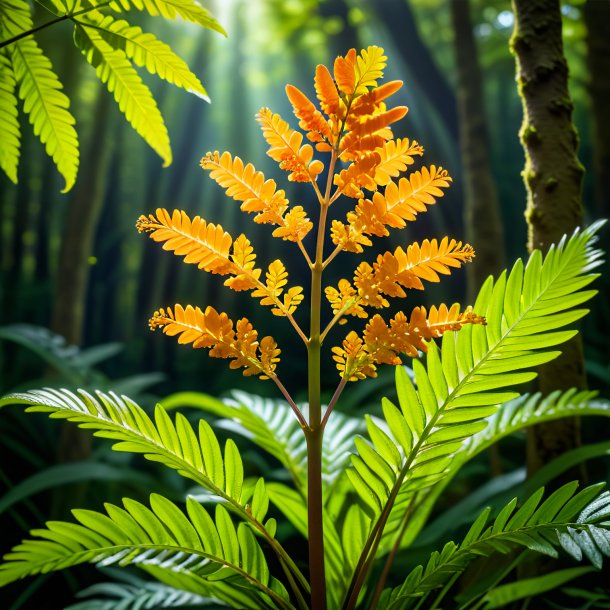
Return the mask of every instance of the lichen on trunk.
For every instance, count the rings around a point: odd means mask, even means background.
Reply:
[[[577,157],[578,137],[572,121],[572,103],[568,89],[568,66],[563,50],[561,9],[559,0],[513,0],[515,27],[510,47],[516,58],[518,87],[524,114],[520,135],[525,155],[525,164],[523,175],[527,193],[526,217],[528,226],[528,250],[540,249],[544,252],[564,235],[573,231],[582,221],[581,187],[584,170]],[[537,427],[531,431],[528,443],[528,469],[532,472],[558,455],[578,445],[579,437],[578,422],[573,419]],[[539,388],[546,393],[554,389],[582,388],[586,385],[582,344],[578,338],[563,347],[563,356],[540,369]]]

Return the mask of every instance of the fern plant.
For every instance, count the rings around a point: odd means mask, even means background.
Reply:
[[[224,34],[223,27],[195,0],[51,0],[40,4],[55,17],[35,26],[31,7],[27,0],[1,0],[0,8],[0,166],[10,180],[16,183],[20,151],[21,134],[18,116],[18,97],[23,103],[23,110],[28,116],[35,135],[39,138],[65,181],[65,192],[71,189],[76,179],[79,160],[78,136],[74,126],[75,120],[69,109],[70,102],[49,59],[37,44],[34,33],[67,19],[74,24],[74,41],[77,48],[95,69],[96,75],[112,94],[122,113],[135,130],[163,160],[165,167],[171,163],[172,156],[168,134],[164,121],[150,90],[143,82],[134,66],[146,68],[148,72],[204,99],[208,99],[205,89],[197,77],[173,50],[154,35],[120,18],[126,11],[135,10],[170,19],[180,18]]]
[[[234,320],[210,306],[174,305],[156,310],[149,327],[230,362],[230,367],[275,383],[282,400],[254,399],[243,393],[224,403],[202,395],[180,394],[157,406],[152,417],[132,400],[110,393],[47,389],[9,395],[0,405],[17,403],[73,422],[115,442],[114,450],[136,453],[171,468],[208,492],[203,501],[189,496],[184,508],[155,493],[148,505],[125,498],[122,506],[106,504],[104,512],[74,510],[75,522],[50,522],[6,555],[0,570],[0,584],[86,562],[102,565],[137,566],[167,586],[217,600],[235,608],[422,608],[440,588],[435,608],[474,557],[520,548],[553,555],[562,547],[578,559],[584,554],[597,567],[610,550],[609,495],[598,485],[576,492],[577,483],[566,485],[543,500],[542,488],[523,501],[511,500],[492,521],[486,509],[460,544],[449,543],[396,587],[385,586],[397,553],[413,541],[441,490],[457,469],[490,441],[533,422],[574,413],[572,394],[521,409],[513,407],[495,416],[499,406],[519,396],[514,387],[534,378],[532,368],[558,356],[557,346],[575,334],[568,326],[583,316],[601,253],[593,247],[599,223],[562,240],[544,256],[538,251],[483,286],[473,307],[416,307],[408,314],[400,311],[387,321],[379,312],[411,290],[420,290],[475,257],[473,248],[449,238],[427,240],[378,255],[374,263],[360,262],[351,276],[323,289],[330,307],[322,320],[323,272],[341,252],[361,253],[375,238],[404,227],[439,199],[452,180],[445,169],[432,165],[399,177],[424,150],[416,141],[393,139],[390,125],[406,115],[406,107],[389,107],[387,99],[403,85],[397,81],[377,85],[387,61],[382,49],[373,47],[336,58],[333,74],[322,64],[316,68],[315,88],[320,108],[290,84],[286,92],[307,138],[266,107],[257,115],[271,155],[292,181],[308,183],[319,203],[314,224],[303,206],[292,206],[277,183],[230,153],[208,152],[200,164],[257,223],[273,225],[273,236],[294,243],[310,268],[309,315],[303,315],[304,288],[289,285],[287,268],[280,259],[258,268],[254,247],[244,234],[234,238],[219,225],[181,211],[160,209],[138,220],[137,228],[197,268],[223,277],[227,288],[248,292],[294,328],[308,362],[308,403],[299,405],[279,377],[280,348],[272,336],[261,337],[247,318]],[[246,435],[285,467],[294,484],[245,477],[240,450],[230,437],[222,447],[212,427],[203,417],[194,425],[180,412],[171,417],[173,407],[196,406],[224,419],[232,429]],[[367,416],[364,422],[333,411],[347,383],[375,376],[381,364],[395,365],[398,404],[382,400],[383,418]],[[328,404],[321,404],[322,348],[331,329],[351,318],[357,318],[341,343],[324,352],[340,374],[336,390]],[[276,521],[277,510],[309,541],[306,569],[284,546]],[[329,219],[329,210],[342,197],[352,202],[344,221]],[[401,367],[405,355],[412,358],[413,379]],[[609,409],[589,406],[585,412],[607,414]],[[502,427],[492,418],[505,416],[511,425]],[[326,164],[313,156],[315,151],[328,155]],[[326,171],[326,186],[317,183]],[[314,232],[313,249],[307,236]]]

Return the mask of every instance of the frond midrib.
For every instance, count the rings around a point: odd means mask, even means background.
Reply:
[[[110,556],[126,550],[136,551],[141,549],[142,551],[151,550],[169,551],[173,553],[181,553],[198,556],[210,562],[219,564],[232,570],[262,591],[268,595],[284,608],[291,608],[290,604],[276,593],[238,565],[232,563],[225,559],[198,549],[171,544],[155,543],[134,543],[132,544],[119,544],[82,550],[76,553],[72,552],[68,556],[51,559],[47,557],[36,563],[25,560],[18,560],[19,563],[25,563],[29,565],[40,565],[40,569],[35,568],[36,572],[28,571],[27,574],[35,574],[41,571],[50,569],[49,564],[60,564],[70,558],[70,567],[89,560],[90,555],[98,553]],[[11,566],[5,571],[9,573],[15,564],[4,564]],[[130,559],[129,564],[138,565],[136,561]],[[180,570],[191,571],[188,567]],[[0,569],[0,575],[6,570]],[[49,540],[58,544],[62,542]],[[192,570],[196,574],[198,570]]]

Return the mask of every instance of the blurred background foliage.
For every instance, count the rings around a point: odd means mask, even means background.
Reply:
[[[401,79],[406,83],[393,102],[409,106],[409,114],[395,129],[396,136],[416,139],[426,148],[423,163],[446,167],[455,181],[448,193],[433,209],[383,248],[445,234],[465,240],[464,177],[461,163],[457,103],[458,85],[450,0],[211,0],[204,4],[228,32],[228,38],[180,21],[166,22],[139,14],[132,21],[153,32],[184,58],[206,87],[212,104],[140,72],[157,100],[168,127],[175,159],[168,169],[127,124],[89,67],[77,58],[66,23],[39,32],[38,42],[50,57],[70,96],[81,143],[81,164],[75,189],[62,195],[63,182],[39,142],[25,127],[18,186],[0,175],[0,392],[49,385],[97,387],[125,392],[145,404],[174,391],[197,390],[219,396],[233,387],[272,396],[275,388],[241,376],[220,361],[148,331],[147,320],[158,307],[188,302],[250,317],[256,327],[273,334],[284,351],[279,376],[298,398],[305,396],[306,373],[297,337],[253,299],[225,291],[219,278],[183,264],[135,231],[135,219],[160,207],[180,208],[223,226],[234,236],[244,231],[256,246],[261,262],[282,256],[295,284],[307,282],[307,270],[292,244],[270,239],[269,226],[253,224],[198,165],[205,152],[230,150],[278,181],[292,201],[315,213],[315,203],[308,189],[284,181],[284,175],[265,154],[266,146],[253,115],[264,105],[296,125],[283,89],[288,81],[313,97],[313,74],[316,63],[329,63],[352,47],[383,46],[389,58],[386,80]],[[157,490],[180,499],[185,491],[177,479],[159,480],[158,471],[136,459],[113,454],[100,442],[80,470],[53,470],[19,494],[14,485],[42,469],[66,467],[57,463],[61,428],[43,417],[23,416],[7,409],[0,419],[0,493],[7,492],[0,513],[0,523],[16,532],[1,539],[4,551],[22,530],[41,523],[49,505],[59,517],[66,508],[52,491],[53,481],[62,485],[62,493],[97,507],[100,497],[113,501],[122,495],[145,498],[153,480]],[[489,137],[487,156],[498,197],[506,251],[500,254],[507,262],[526,254],[525,189],[520,175],[525,161],[518,135],[523,115],[515,81],[515,61],[508,48],[514,20],[509,0],[470,0],[471,15],[481,71]],[[580,137],[579,157],[586,169],[583,196],[586,221],[609,214],[610,185],[593,167],[603,141],[594,110],[595,85],[610,86],[610,73],[592,78],[591,47],[586,21],[587,5],[605,0],[562,1],[565,51],[569,64],[575,123]],[[90,206],[99,206],[90,245],[77,263],[88,275],[76,327],[67,332],[57,323],[62,309],[60,250],[74,233],[67,230],[70,214]],[[590,386],[609,396],[610,372],[607,351],[608,279],[583,326]],[[393,392],[393,374],[388,369],[376,380],[352,387],[340,402],[343,410],[375,409],[381,395]],[[457,273],[448,282],[411,297],[407,308],[439,302],[466,301],[466,275]],[[35,601],[28,589],[2,608],[60,608],[61,602]],[[455,485],[456,495],[477,485],[488,464],[475,463]],[[350,275],[356,259],[348,253],[341,255],[330,269],[327,284]],[[522,443],[512,439],[501,463],[504,473],[520,467]],[[66,601],[86,583],[78,571],[67,576]],[[338,377],[329,356],[325,382],[330,390]],[[101,495],[98,484],[83,489],[83,479],[103,482],[107,492]],[[607,479],[606,466],[597,466],[593,480]],[[252,469],[266,469],[259,456],[252,454]],[[598,425],[590,439],[602,438],[609,432]],[[39,588],[43,577],[27,587]],[[477,229],[484,240],[486,226]]]

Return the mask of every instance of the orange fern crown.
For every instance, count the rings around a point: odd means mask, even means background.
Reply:
[[[379,85],[387,59],[382,48],[371,46],[357,54],[354,49],[335,60],[333,74],[323,65],[317,66],[314,83],[319,107],[297,88],[288,84],[285,90],[304,134],[265,107],[256,116],[269,147],[267,154],[288,173],[288,180],[311,184],[320,205],[315,253],[311,256],[302,241],[315,227],[302,206],[291,206],[284,191],[252,165],[227,152],[209,152],[201,160],[201,166],[234,199],[241,202],[241,211],[255,214],[254,222],[275,225],[272,236],[296,243],[312,270],[310,333],[304,331],[293,316],[304,297],[302,286],[288,286],[288,274],[281,260],[272,261],[265,271],[256,265],[256,253],[244,233],[235,239],[220,226],[177,210],[158,209],[154,215],[139,217],[137,228],[200,269],[226,277],[224,284],[235,291],[248,291],[277,316],[287,317],[309,350],[314,343],[319,347],[332,326],[345,323],[348,315],[369,320],[361,334],[351,330],[341,344],[331,349],[343,382],[376,376],[377,364],[401,364],[400,354],[415,356],[426,349],[426,342],[448,331],[457,331],[465,324],[485,322],[468,308],[462,313],[458,305],[414,309],[409,317],[401,311],[387,322],[378,312],[369,318],[369,310],[389,307],[388,297],[405,297],[408,289],[423,290],[425,281],[433,282],[474,257],[472,246],[448,238],[427,240],[378,255],[374,263],[360,262],[351,279],[341,279],[337,285],[324,288],[334,316],[323,330],[320,325],[321,273],[340,251],[360,253],[372,243],[372,237],[387,237],[390,228],[402,229],[441,197],[452,180],[445,169],[432,165],[400,177],[423,151],[423,146],[407,138],[393,139],[390,125],[407,115],[406,106],[388,107],[387,100],[403,86],[399,80]],[[273,337],[261,338],[246,317],[234,323],[226,313],[180,305],[156,311],[149,324],[195,348],[210,348],[210,356],[231,359],[231,368],[244,368],[244,374],[274,380],[286,395],[276,374],[280,351]],[[333,220],[328,232],[335,249],[324,259],[327,210],[341,195],[354,200],[344,222]],[[314,152],[330,155],[326,166],[314,157]],[[326,171],[326,187],[322,191],[316,180]]]

